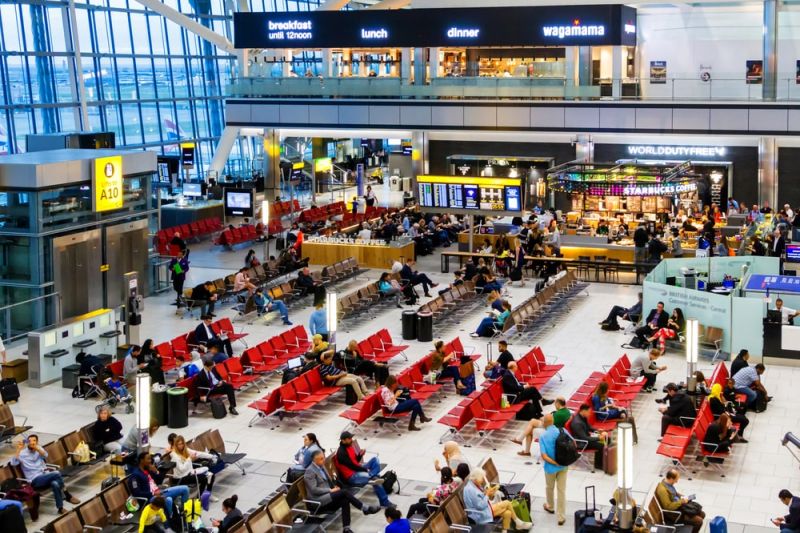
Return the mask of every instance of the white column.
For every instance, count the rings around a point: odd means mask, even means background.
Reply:
[[[326,78],[331,77],[333,72],[333,57],[331,48],[327,48],[322,50],[322,76]]]
[[[216,146],[212,160],[209,166],[209,172],[213,171],[217,173],[217,177],[221,175],[234,144],[239,134],[240,128],[235,126],[226,126],[224,129]]]
[[[622,95],[622,91],[623,63],[622,59],[623,49],[621,46],[612,46],[612,98],[616,100],[620,99]]]
[[[292,57],[292,50],[288,49],[280,50],[284,62],[282,64],[282,77],[290,77],[290,73],[292,69],[292,63],[291,65]],[[300,76],[304,75],[304,73],[296,73]]]
[[[565,86],[568,87],[577,85],[577,47],[568,46],[570,47],[565,47],[565,63],[564,67],[565,75]]]
[[[778,149],[775,137],[760,137],[758,151],[759,157],[758,181],[759,201],[762,205],[764,201],[768,201],[773,209],[778,208]]]
[[[428,49],[430,50],[429,61],[429,71],[428,75],[429,79],[439,77],[440,61],[440,48],[436,47]]]

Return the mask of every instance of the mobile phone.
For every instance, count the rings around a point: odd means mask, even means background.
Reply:
[[[694,494],[687,496],[687,500],[690,501],[694,501],[696,499],[696,495]]]

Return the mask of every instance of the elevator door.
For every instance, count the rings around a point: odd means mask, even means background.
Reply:
[[[147,295],[149,288],[148,231],[147,219],[105,227],[105,256],[108,267],[106,274],[106,306],[110,308],[122,305],[126,291],[123,281],[124,274],[133,271],[138,272],[138,285],[140,294]]]
[[[62,307],[62,317],[65,319],[101,308],[103,304],[101,265],[102,259],[100,235],[100,230],[92,230],[76,234],[67,235],[53,239],[53,263],[55,290],[61,295]]]

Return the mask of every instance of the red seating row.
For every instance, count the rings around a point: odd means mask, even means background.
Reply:
[[[340,387],[330,387],[325,385],[319,372],[319,368],[315,367],[275,389],[265,397],[250,403],[249,407],[257,411],[256,416],[249,422],[251,427],[258,418],[270,419],[268,417],[276,414],[283,418],[287,416],[299,416],[304,412],[325,401],[332,395],[341,390]]]
[[[365,212],[361,213],[353,213],[349,211],[345,211],[342,216],[342,219],[340,223],[340,227],[344,227],[351,226],[362,223],[366,220],[370,220],[381,216],[385,213],[394,211],[397,209],[388,209],[384,207],[372,206],[367,207]]]
[[[283,367],[289,359],[304,354],[311,346],[306,330],[301,324],[279,335],[266,340],[251,348],[246,349],[242,356],[244,364],[250,366],[255,373],[262,374],[275,371]]]
[[[231,357],[213,366],[221,378],[228,383],[237,391],[253,385],[259,390],[258,382],[261,378],[258,374],[245,373],[245,368],[240,357]],[[224,396],[220,394],[209,394],[209,390],[204,390],[197,386],[196,382],[197,374],[179,381],[176,384],[177,387],[184,387],[188,389],[188,397],[193,403],[195,407],[194,413],[198,404],[209,402],[211,397]]]
[[[230,228],[223,230],[221,234],[214,240],[214,244],[222,246],[231,247],[235,245],[247,242],[251,242],[259,238],[260,235],[255,226],[249,224],[238,227]],[[263,225],[262,227],[262,234],[263,232]]]
[[[556,376],[563,381],[560,375],[560,371],[564,366],[563,364],[549,363],[540,346],[536,346],[518,360],[518,377],[521,382],[540,388],[546,384],[551,379]]]
[[[156,234],[154,243],[160,255],[165,255],[176,256],[179,250],[177,246],[171,245],[170,243],[176,232],[180,233],[182,239],[198,238],[215,233],[223,229],[222,221],[217,217],[213,217],[208,219],[204,219],[191,223],[159,230]]]
[[[342,215],[346,210],[344,202],[339,201],[317,207],[312,207],[301,212],[298,220],[301,222],[312,222],[323,221],[333,216]]]
[[[387,363],[397,355],[402,355],[407,360],[404,351],[410,346],[406,345],[395,345],[387,329],[384,328],[377,332],[358,344],[362,357],[380,363]]]
[[[298,213],[302,210],[297,199],[291,200],[293,201],[275,202],[270,204],[270,219],[275,218],[277,219],[285,215],[293,213],[291,212]]]

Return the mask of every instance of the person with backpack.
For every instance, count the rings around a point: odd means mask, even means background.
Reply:
[[[558,456],[558,440],[564,434],[573,444],[577,456],[577,450],[574,443],[564,429],[555,427],[552,414],[548,414],[543,419],[544,432],[539,439],[540,452],[544,467],[546,482],[546,503],[542,506],[546,512],[557,515],[558,525],[563,525],[566,521],[566,487],[569,463],[567,458]],[[557,499],[554,503],[554,493],[557,488]]]

